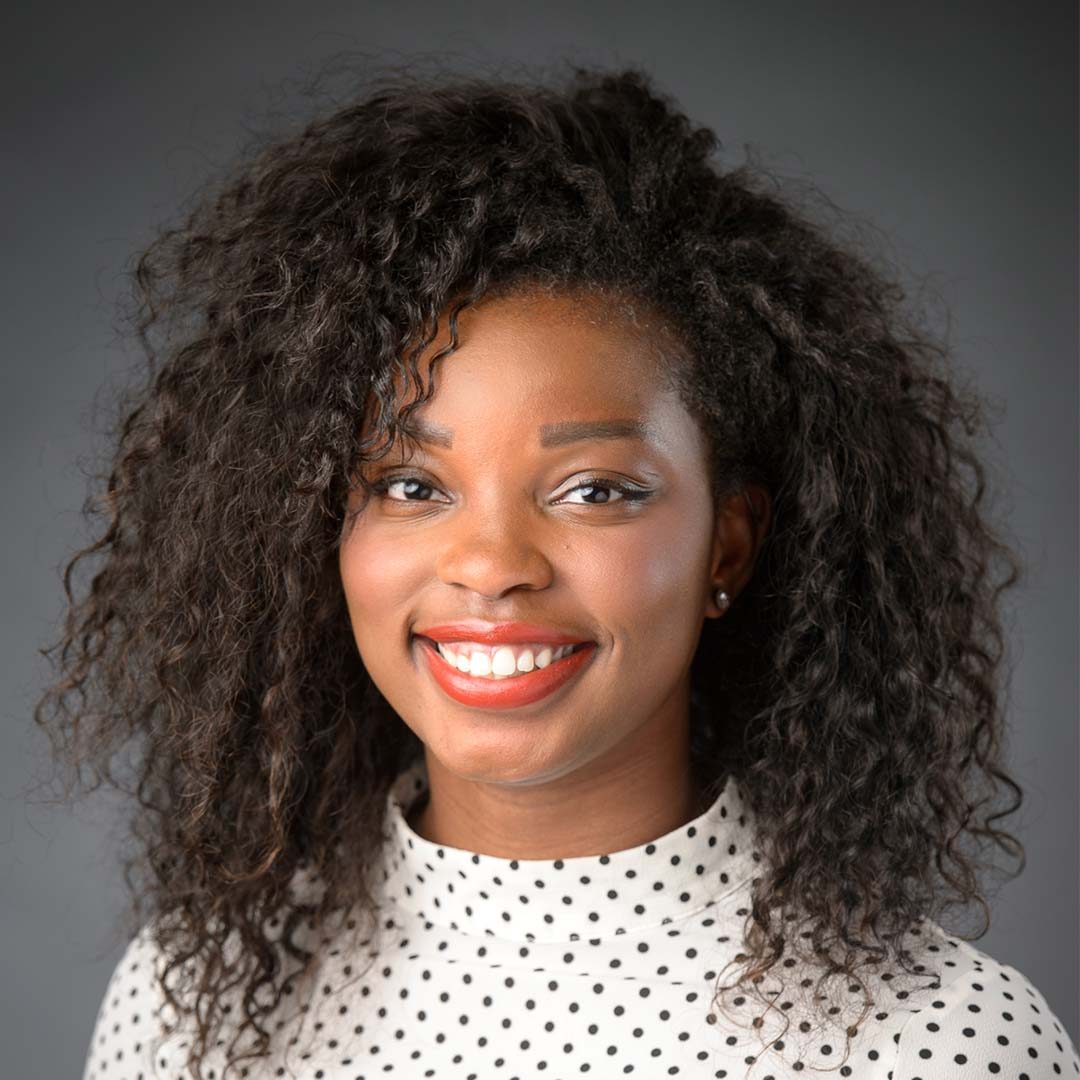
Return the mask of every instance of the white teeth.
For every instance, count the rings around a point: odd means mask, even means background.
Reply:
[[[496,650],[492,657],[490,668],[492,674],[500,676],[506,676],[516,672],[516,660],[513,650],[507,647],[501,647]],[[482,654],[474,654],[473,663],[477,657]]]
[[[516,653],[514,648],[507,646],[490,647],[464,642],[452,646],[441,643],[436,643],[439,652],[449,663],[460,671],[474,677],[495,678],[507,678],[545,667],[573,651],[574,646],[569,644],[553,649],[549,646],[529,646]]]
[[[469,674],[473,676],[486,676],[491,674],[491,659],[486,653],[480,652],[474,652],[470,658],[470,665]]]

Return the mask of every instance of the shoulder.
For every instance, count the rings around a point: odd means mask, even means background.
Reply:
[[[99,1007],[87,1052],[82,1080],[99,1080],[103,1078],[143,1074],[148,1079],[154,1076],[156,1042],[161,1036],[160,1014],[163,997],[158,983],[159,955],[153,936],[153,923],[147,923],[127,945],[109,980]]]
[[[106,1080],[172,1078],[182,1072],[193,1031],[191,988],[196,981],[196,961],[186,952],[182,963],[158,931],[164,924],[159,916],[147,921],[126,946],[109,979],[97,1013],[86,1056],[82,1080]],[[296,899],[310,903],[323,886],[305,867],[295,875],[290,887]],[[287,948],[321,952],[316,933],[303,923],[291,929]],[[243,1015],[245,989],[232,983],[219,991],[225,1012]],[[285,936],[284,910],[280,909],[263,923],[265,941],[275,945]],[[241,937],[235,927],[225,940],[223,958],[226,971],[233,971],[241,946]],[[284,1002],[274,1015],[279,1029],[299,1015]],[[167,985],[174,1000],[168,1000],[163,984]],[[214,1057],[219,1052],[213,1047],[209,1054]]]
[[[1080,1077],[1080,1060],[1067,1032],[1040,992],[1023,973],[961,940],[953,943],[967,962],[958,965],[957,974],[915,1007],[896,1036],[898,1046],[892,1080],[951,1080],[960,1075],[998,1076],[1012,1080],[1046,1080],[1055,1077]]]

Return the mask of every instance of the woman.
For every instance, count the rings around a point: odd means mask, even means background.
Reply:
[[[987,907],[979,878],[984,847],[1022,856],[1022,846],[995,824],[1021,804],[1001,758],[1003,637],[996,603],[1020,564],[981,510],[984,469],[972,446],[983,416],[977,396],[961,391],[941,349],[904,314],[899,290],[750,168],[721,169],[715,135],[693,124],[639,72],[577,72],[564,89],[391,75],[320,122],[264,148],[138,262],[137,327],[150,355],[149,378],[127,407],[102,508],[101,538],[74,557],[58,679],[37,710],[60,751],[110,780],[110,761],[130,744],[136,763],[131,940],[102,1001],[85,1076],[792,1077],[813,1068],[837,1075],[912,1080],[984,1074],[1032,1078],[1076,1074],[1077,1054],[1058,1020],[1027,978],[934,921],[949,904]],[[102,561],[81,595],[70,588],[75,563]]]

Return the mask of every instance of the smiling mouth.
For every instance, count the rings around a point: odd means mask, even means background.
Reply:
[[[533,644],[511,643],[477,647],[473,644],[440,642],[424,635],[412,634],[413,638],[428,645],[451,667],[467,677],[495,681],[519,678],[537,670],[543,670],[595,644],[589,641],[557,645],[542,643]]]
[[[461,670],[456,659],[452,660],[440,650],[439,643],[422,635],[412,635],[423,656],[424,666],[442,692],[456,702],[479,709],[501,711],[530,705],[552,695],[577,679],[590,663],[597,648],[595,641],[575,643],[566,653],[555,658],[540,656],[532,659],[544,661],[524,671],[510,670],[506,657],[498,658],[499,646],[494,647],[492,656],[503,676],[489,670],[485,673],[473,674],[471,657],[468,671]],[[483,672],[487,660],[479,662],[478,669]],[[551,652],[553,647],[545,645],[542,652]],[[522,659],[521,654],[515,654],[516,660]]]

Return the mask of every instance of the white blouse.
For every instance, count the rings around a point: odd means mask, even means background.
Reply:
[[[1080,1075],[1076,1048],[1041,994],[1025,976],[926,920],[908,936],[916,972],[884,971],[873,985],[875,1003],[845,1049],[845,1032],[862,1007],[863,993],[855,983],[831,1004],[833,1024],[821,1027],[821,1007],[800,984],[805,973],[778,965],[758,986],[765,1000],[732,991],[714,1001],[714,990],[737,970],[723,968],[739,951],[752,880],[760,863],[749,806],[734,776],[704,814],[647,844],[606,854],[551,860],[506,859],[438,845],[417,835],[405,818],[428,784],[422,759],[398,778],[388,797],[378,928],[373,941],[349,919],[338,938],[324,938],[312,1000],[277,1019],[273,1058],[247,1061],[240,1076],[404,1080],[569,1080],[589,1073],[598,1080],[625,1076],[786,1080],[819,1070],[859,1080],[962,1080],[967,1077],[1036,1080]],[[83,1080],[140,1080],[184,1077],[184,1031],[161,1038],[162,998],[151,977],[158,963],[145,929],[128,947],[109,982],[89,1045]],[[220,1080],[225,1058],[211,1055],[203,1075]]]

